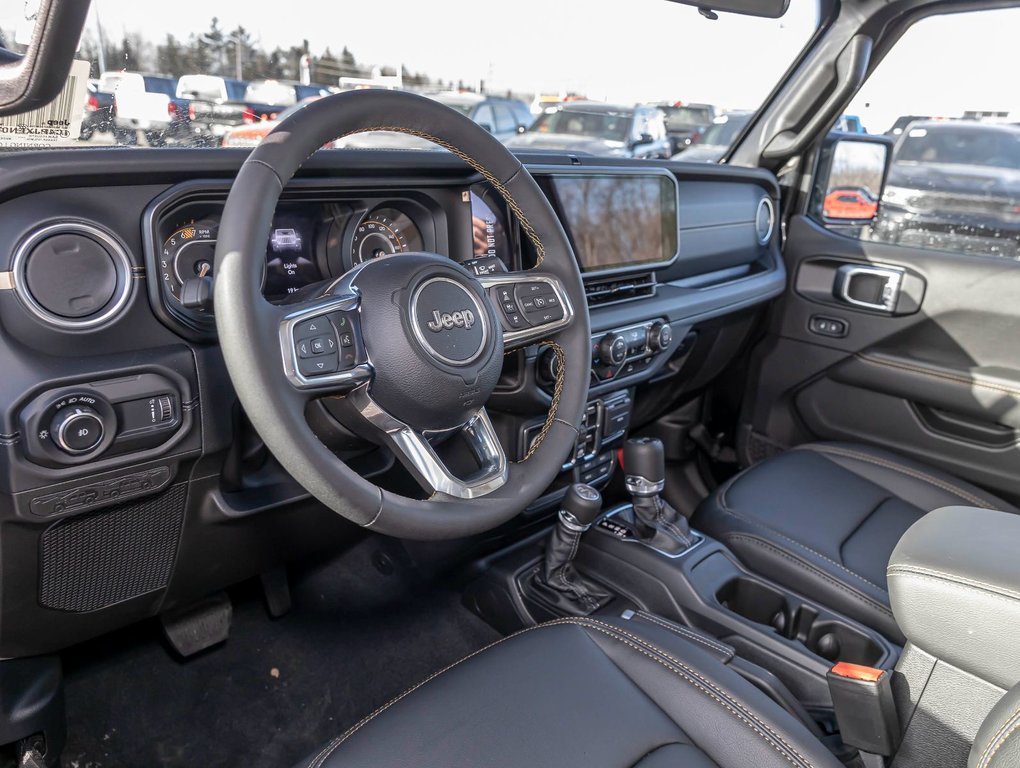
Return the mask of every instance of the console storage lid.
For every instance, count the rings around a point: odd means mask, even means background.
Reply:
[[[971,507],[945,507],[925,515],[903,535],[891,557],[887,575],[893,614],[907,639],[923,651],[999,687],[1009,689],[1020,681],[1020,557],[1020,515]]]

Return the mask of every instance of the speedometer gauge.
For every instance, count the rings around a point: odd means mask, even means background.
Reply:
[[[356,265],[368,260],[392,254],[422,250],[423,242],[421,232],[408,215],[394,208],[379,208],[370,212],[356,227],[352,243],[351,258],[352,265]]]
[[[162,245],[160,261],[160,278],[169,292],[179,301],[181,300],[181,289],[185,280],[196,277],[211,276],[216,242],[217,227],[208,223],[204,224],[200,222],[181,227],[172,233]]]

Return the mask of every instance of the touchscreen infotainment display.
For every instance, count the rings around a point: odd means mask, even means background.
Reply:
[[[675,179],[664,174],[590,173],[571,173],[550,175],[552,191],[571,239],[583,274],[640,266],[652,266],[669,262],[677,256],[678,236],[677,192]]]

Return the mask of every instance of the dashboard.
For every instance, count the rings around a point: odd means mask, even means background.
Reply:
[[[0,354],[5,366],[0,392],[0,656],[42,654],[179,605],[308,553],[310,545],[326,547],[362,534],[317,503],[274,462],[238,407],[216,337],[208,287],[216,272],[215,241],[231,183],[246,155],[244,151],[80,149],[6,155],[0,185]],[[616,449],[633,423],[661,416],[656,406],[705,387],[733,359],[761,307],[785,287],[776,220],[777,184],[770,174],[755,170],[539,153],[521,156],[564,225],[583,275],[591,324],[593,362],[589,404],[575,454],[568,457],[556,485],[511,527],[519,533],[545,516],[570,482],[604,483],[614,470]],[[478,274],[529,268],[536,257],[511,212],[479,175],[445,152],[344,150],[315,154],[282,194],[265,246],[263,293],[272,303],[339,277],[365,260],[418,251],[438,253]],[[539,344],[509,354],[487,410],[509,457],[519,460],[539,433],[553,393],[555,359],[547,345]],[[392,456],[338,427],[329,398],[310,402],[306,415],[321,441],[364,476],[407,492]]]

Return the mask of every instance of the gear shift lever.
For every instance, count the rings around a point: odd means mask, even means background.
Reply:
[[[612,596],[581,575],[574,566],[573,561],[582,535],[602,511],[602,497],[595,488],[584,484],[573,484],[568,490],[558,514],[557,523],[546,545],[544,562],[532,582],[535,593],[560,614],[587,615],[607,603]]]
[[[665,483],[665,452],[662,442],[656,438],[636,438],[627,441],[624,450],[625,485],[632,498],[634,510],[634,522],[637,536],[643,543],[673,555],[682,552],[694,543],[687,518],[671,507],[661,496]]]

